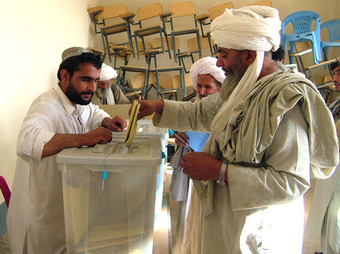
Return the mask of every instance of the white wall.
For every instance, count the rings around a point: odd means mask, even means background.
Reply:
[[[0,131],[1,135],[0,154],[0,175],[4,176],[10,185],[12,184],[16,162],[16,140],[23,119],[32,101],[42,92],[57,84],[56,73],[60,63],[62,50],[72,46],[87,46],[93,44],[93,36],[89,32],[92,25],[87,11],[88,5],[95,5],[96,0],[33,0],[29,1],[23,0],[0,0],[2,13],[0,17],[1,35],[0,45],[1,53],[0,68],[1,86],[0,99],[2,106],[0,110]],[[1,194],[0,200],[3,200]]]
[[[2,15],[0,16],[1,36],[0,44],[1,54],[0,67],[1,87],[0,100],[2,104],[0,111],[0,131],[1,135],[0,154],[0,174],[4,176],[11,186],[13,180],[16,158],[16,139],[23,119],[33,99],[57,83],[56,73],[60,63],[62,51],[71,46],[95,46],[102,49],[101,41],[98,35],[93,35],[93,27],[87,12],[87,8],[99,5],[111,5],[125,2],[129,11],[135,12],[140,6],[156,2],[152,0],[137,1],[133,0],[116,1],[110,0],[0,0]],[[273,6],[279,9],[282,18],[295,11],[307,9],[319,12],[324,20],[339,18],[340,8],[339,0],[272,0]],[[198,14],[206,13],[209,7],[225,2],[221,0],[202,1],[195,1]],[[252,0],[233,0],[236,9],[254,1]],[[159,0],[165,10],[167,10],[169,3],[178,1]]]

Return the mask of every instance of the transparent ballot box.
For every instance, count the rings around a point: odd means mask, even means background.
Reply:
[[[161,139],[162,155],[162,160],[161,164],[160,169],[157,175],[156,190],[155,213],[155,229],[157,229],[158,219],[162,209],[162,205],[164,178],[164,172],[166,164],[167,158],[167,148],[169,136],[168,129],[164,128],[160,128],[153,125],[152,120],[138,120],[137,123],[135,138],[136,139],[148,137],[153,137]],[[116,137],[121,138],[125,137],[126,131],[122,132],[113,132],[113,141]]]
[[[67,252],[71,253],[152,253],[157,173],[161,163],[161,147],[160,140],[156,138],[141,138],[135,140],[128,149],[122,140],[113,141],[107,144],[98,144],[94,147],[65,149],[57,155],[57,162],[62,173]]]

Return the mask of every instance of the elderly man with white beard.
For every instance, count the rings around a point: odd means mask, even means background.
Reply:
[[[194,188],[187,221],[187,229],[182,249],[183,253],[231,253],[292,253],[297,254],[302,252],[304,217],[303,194],[310,188],[310,177],[326,178],[330,176],[338,162],[338,142],[332,116],[323,99],[312,82],[294,73],[278,71],[278,67],[271,58],[271,51],[275,51],[280,43],[280,20],[278,11],[274,8],[262,6],[250,6],[237,9],[226,9],[225,13],[215,19],[211,25],[211,35],[218,48],[219,53],[217,65],[223,68],[227,77],[219,93],[209,96],[198,103],[173,102],[164,100],[140,101],[141,106],[138,118],[155,113],[153,120],[155,125],[180,130],[206,131],[212,133],[202,152],[191,152],[184,156],[181,163],[185,173],[194,181]]]
[[[106,105],[125,104],[129,104],[131,103],[127,97],[125,95],[118,85],[114,84],[113,84],[111,80],[116,78],[118,75],[114,68],[110,66],[103,63],[101,69],[100,75],[100,79],[97,82],[97,88],[92,98],[92,103],[98,105]]]

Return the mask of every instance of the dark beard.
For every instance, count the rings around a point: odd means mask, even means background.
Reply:
[[[72,103],[83,105],[88,105],[91,101],[93,94],[93,92],[84,92],[78,93],[78,92],[74,87],[71,81],[66,89],[65,93],[66,95]],[[81,96],[83,94],[91,94],[91,99],[87,101],[88,100],[84,100]]]
[[[240,59],[238,58],[237,57],[237,61],[234,67],[228,69],[228,75],[223,84],[220,90],[220,94],[223,100],[226,101],[229,97],[244,75],[247,69],[241,63]]]

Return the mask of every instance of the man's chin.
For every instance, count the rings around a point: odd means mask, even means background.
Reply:
[[[92,96],[88,98],[81,97],[81,99],[78,103],[78,104],[83,105],[87,105],[91,102],[92,98]]]

